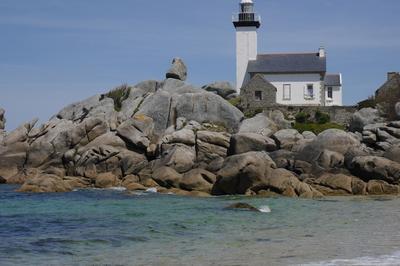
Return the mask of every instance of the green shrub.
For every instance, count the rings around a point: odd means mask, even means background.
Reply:
[[[293,128],[297,130],[301,133],[305,131],[310,131],[316,134],[317,135],[324,131],[328,129],[339,129],[344,130],[345,128],[344,126],[339,124],[333,123],[327,123],[323,124],[317,123],[298,123],[298,122],[293,125]]]
[[[300,113],[296,114],[295,119],[297,123],[306,123],[308,120],[310,116],[310,115],[303,112],[298,112]]]
[[[357,104],[358,111],[359,110],[365,108],[375,108],[377,103],[376,102],[375,98],[372,96],[371,96],[366,100],[362,101]]]
[[[115,111],[121,111],[122,106],[122,102],[128,98],[129,97],[131,88],[126,84],[124,84],[120,86],[115,88],[109,92],[101,96],[101,100],[105,98],[105,97],[113,99],[114,103],[114,107]]]
[[[240,97],[235,97],[237,98],[233,98],[227,101],[229,102],[229,103],[238,108],[240,107],[241,99]]]
[[[326,113],[320,112],[322,111],[317,110],[315,114],[315,121],[320,124],[324,124],[329,123],[331,119],[330,120],[330,115]]]
[[[244,112],[244,116],[247,118],[251,118],[257,115],[258,114],[263,112],[263,109],[261,108],[257,108],[255,109],[247,110]]]

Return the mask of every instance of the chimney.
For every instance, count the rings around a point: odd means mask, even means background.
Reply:
[[[399,72],[388,72],[387,75],[387,80],[389,81],[390,80],[395,76],[400,74]]]
[[[326,57],[326,52],[324,47],[322,45],[319,49],[319,57],[322,58]]]

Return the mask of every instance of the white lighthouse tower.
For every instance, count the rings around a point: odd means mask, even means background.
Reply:
[[[260,16],[254,12],[254,4],[252,0],[241,0],[239,7],[239,13],[233,16],[233,23],[235,27],[236,31],[236,84],[237,92],[240,93],[240,89],[249,78],[247,72],[247,68],[249,60],[256,60],[257,56],[257,30],[261,24]]]

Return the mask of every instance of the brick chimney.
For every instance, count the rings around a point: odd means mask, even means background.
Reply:
[[[392,79],[395,75],[399,75],[400,73],[398,72],[388,72],[387,75],[387,79],[388,81]]]

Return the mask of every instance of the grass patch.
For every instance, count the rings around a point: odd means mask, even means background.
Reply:
[[[128,98],[130,94],[131,88],[126,84],[124,84],[120,86],[115,88],[109,92],[103,95],[102,95],[101,99],[104,99],[105,97],[113,99],[114,103],[114,108],[117,112],[121,111],[122,106],[122,102]]]
[[[302,133],[305,131],[310,131],[316,134],[317,135],[324,131],[328,129],[338,129],[345,130],[345,126],[335,123],[327,123],[323,124],[317,123],[298,123],[298,122],[293,125],[293,128],[297,130],[301,133]]]
[[[230,103],[230,104],[238,108],[240,107],[241,99],[240,97],[235,97],[237,98],[233,98],[227,101]]]
[[[255,108],[257,109],[253,109],[245,111],[244,114],[245,118],[251,118],[257,115],[258,114],[263,112],[263,109],[261,108]]]

